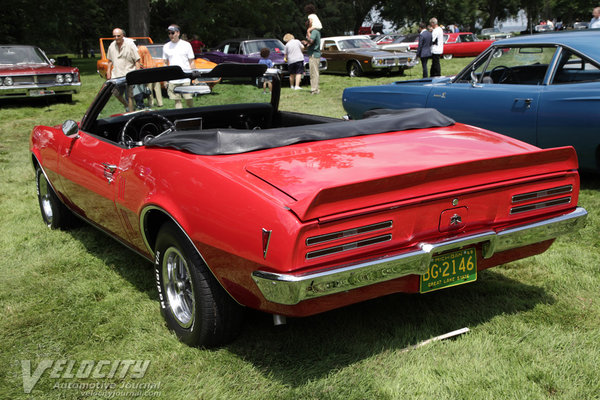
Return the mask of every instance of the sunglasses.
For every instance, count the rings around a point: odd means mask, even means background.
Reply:
[[[168,34],[171,35],[172,35],[176,33],[176,31],[169,31]]]

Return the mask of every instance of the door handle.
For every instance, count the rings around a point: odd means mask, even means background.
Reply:
[[[514,102],[524,101],[523,102],[525,103],[526,107],[526,108],[530,108],[533,100],[532,98],[515,98]]]
[[[114,180],[113,174],[114,174],[117,169],[117,166],[113,164],[105,163],[100,164],[104,167],[104,176],[107,180],[110,185]]]
[[[111,173],[111,174],[115,172],[117,168],[117,166],[112,164],[106,163],[102,163],[103,166],[106,171]]]

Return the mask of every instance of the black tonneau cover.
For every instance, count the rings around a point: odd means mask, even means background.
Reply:
[[[158,137],[146,145],[150,147],[173,148],[200,155],[219,155],[236,154],[259,150],[286,146],[302,142],[317,141],[415,129],[442,127],[453,125],[454,121],[434,109],[423,108],[399,110],[376,110],[365,113],[365,119],[335,122],[294,127],[250,130],[226,129],[216,129],[177,131]]]

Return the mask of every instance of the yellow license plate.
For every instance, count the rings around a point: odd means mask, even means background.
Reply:
[[[469,248],[463,250],[437,255],[432,258],[428,270],[425,274],[420,276],[420,292],[424,293],[470,282],[476,281],[477,277],[477,269],[476,262],[477,260],[475,248]]]

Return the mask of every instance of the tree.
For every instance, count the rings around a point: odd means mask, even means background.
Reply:
[[[142,37],[149,36],[150,28],[150,5],[149,0],[128,0],[129,29],[129,36],[138,36]]]

